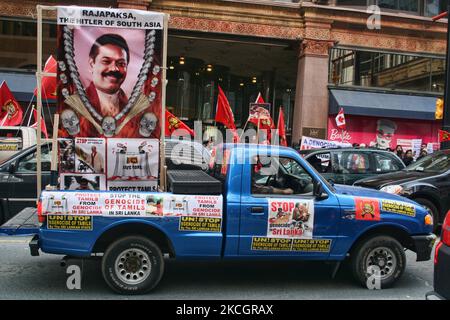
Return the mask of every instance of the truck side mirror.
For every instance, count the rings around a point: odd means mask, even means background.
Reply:
[[[16,169],[16,166],[14,162],[10,164],[8,170],[9,173],[11,174],[15,173]]]
[[[327,198],[328,198],[328,194],[325,192],[324,191],[323,187],[322,182],[315,180],[314,183],[313,190],[313,194],[317,200],[323,200]]]

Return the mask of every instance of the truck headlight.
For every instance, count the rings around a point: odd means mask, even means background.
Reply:
[[[381,188],[380,191],[381,191],[389,193],[398,195],[403,193],[403,187],[399,185],[389,185],[391,186],[386,186]]]

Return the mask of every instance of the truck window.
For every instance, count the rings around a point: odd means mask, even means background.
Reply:
[[[37,152],[35,151],[22,158],[18,160],[17,173],[33,173],[37,171],[37,164],[36,160]],[[41,155],[42,159],[41,164],[42,162],[42,171],[50,171],[51,167],[51,154],[49,148],[46,147],[42,147],[42,151]]]
[[[254,164],[251,165],[252,175],[251,184],[252,182],[252,194],[259,195],[285,195],[300,194],[304,195],[308,194],[312,194],[313,188],[313,179],[296,160],[288,158],[271,158],[271,161],[267,162],[269,164],[262,164],[266,161],[258,161]]]

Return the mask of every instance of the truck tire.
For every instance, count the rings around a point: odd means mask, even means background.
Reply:
[[[147,238],[140,236],[128,236],[118,240],[110,245],[105,252],[102,261],[102,273],[105,281],[116,293],[132,295],[146,293],[156,287],[162,277],[164,269],[164,260],[160,249],[154,242]]]
[[[416,199],[412,199],[415,201],[425,208],[428,211],[432,214],[433,222],[433,232],[436,233],[437,233],[438,226],[440,222],[439,219],[439,215],[438,210],[434,204],[429,200],[424,198],[414,198]]]
[[[403,246],[395,239],[389,236],[375,236],[364,240],[357,244],[353,250],[351,256],[350,266],[354,277],[361,285],[370,289],[382,289],[391,287],[402,275],[405,269],[406,263],[406,259]]]

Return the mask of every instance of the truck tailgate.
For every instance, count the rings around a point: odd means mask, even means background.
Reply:
[[[38,233],[39,228],[39,224],[37,212],[37,209],[32,207],[27,207],[1,226],[0,227],[0,236],[29,235],[34,235]]]

